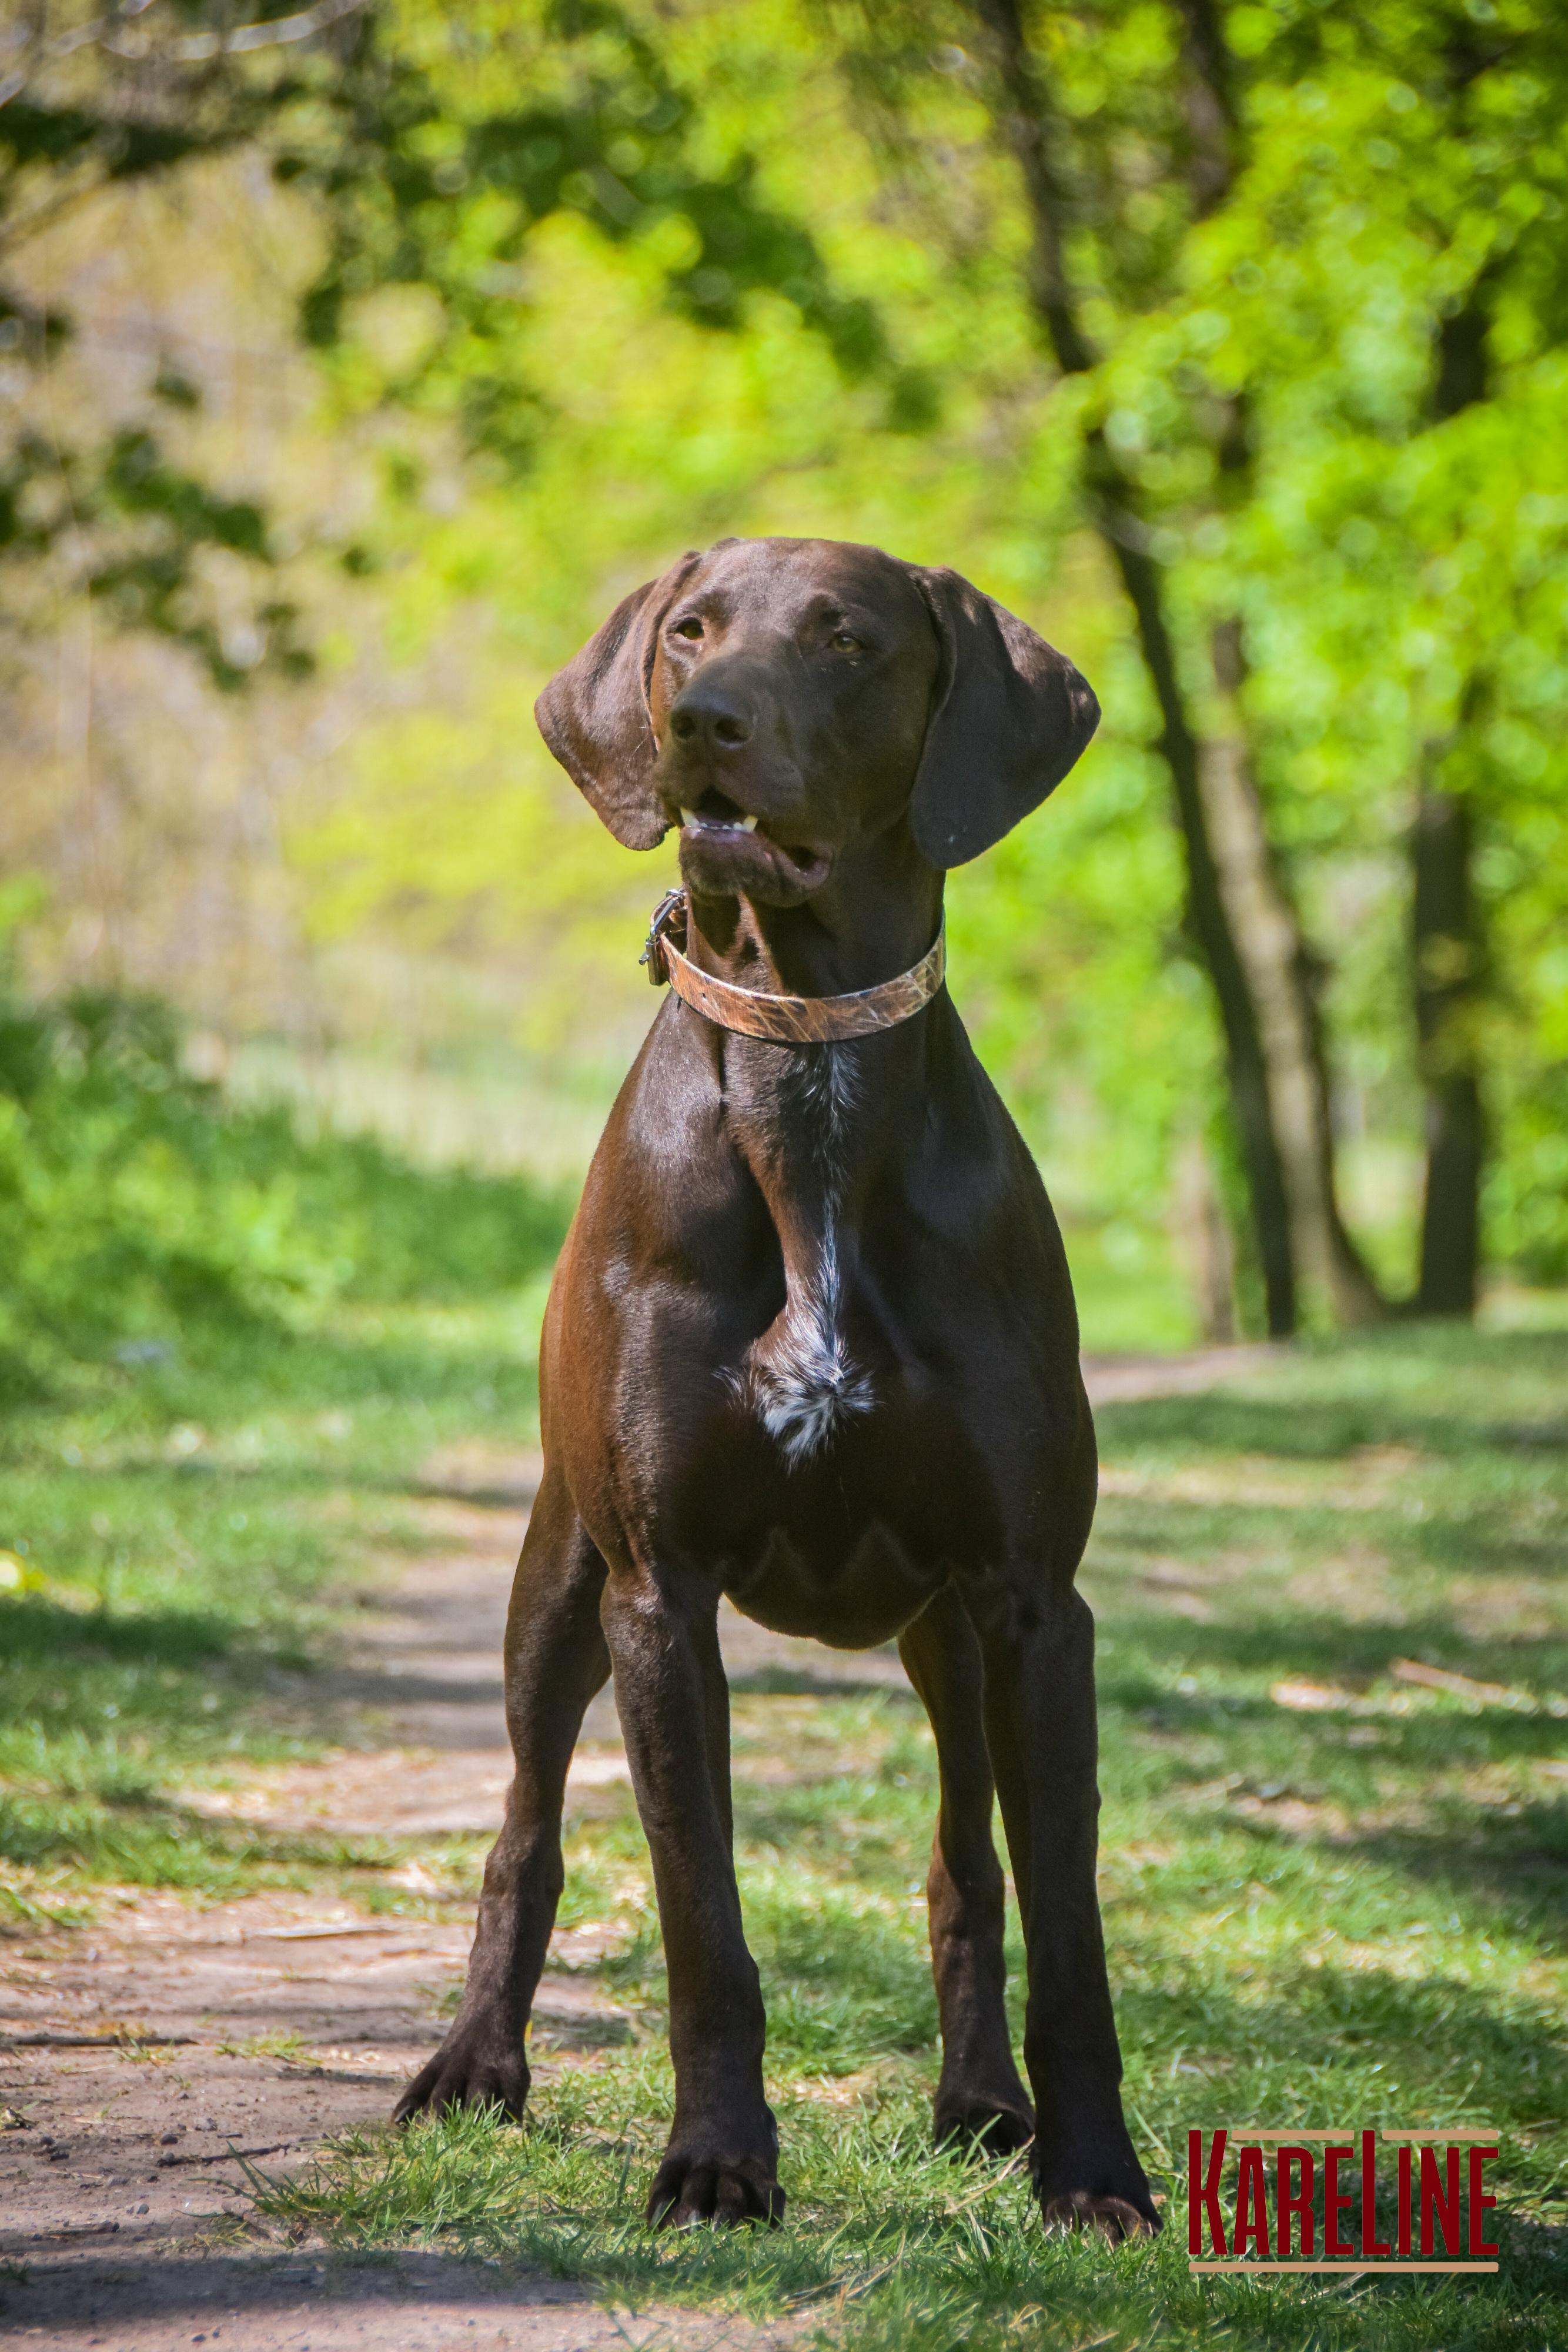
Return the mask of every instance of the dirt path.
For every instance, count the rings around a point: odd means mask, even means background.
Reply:
[[[384,2349],[496,2344],[550,2352],[602,2345],[762,2346],[781,2335],[690,2313],[618,2318],[572,2287],[429,2253],[362,2261],[285,2248],[252,2217],[244,2163],[277,2172],[304,2163],[326,2136],[385,2118],[397,2088],[440,2037],[439,1998],[465,1968],[469,1926],[386,1919],[326,1895],[268,1894],[199,1906],[173,1894],[127,1889],[86,1933],[49,1933],[3,1948],[0,1976],[0,2335],[45,2336],[53,2347],[155,2347],[208,2341],[231,2352],[318,2352],[377,2339]],[[192,1793],[196,1807],[291,1832],[399,1837],[495,1831],[509,1774],[498,1664],[507,1596],[538,1465],[471,1447],[451,1449],[425,1466],[430,1553],[406,1567],[360,1625],[350,1652],[327,1685],[345,1744],[320,1760],[249,1773],[229,1791]],[[722,1641],[732,1682],[778,1689],[904,1685],[894,1651],[847,1654],[771,1635],[727,1612]],[[627,2021],[569,1967],[587,1956],[558,1935],[536,2009],[538,2054],[625,2038]],[[1254,1367],[1267,1350],[1229,1349],[1175,1359],[1103,1360],[1087,1367],[1095,1402],[1195,1391]],[[627,1775],[610,1692],[591,1707],[570,1778],[580,1793]]]

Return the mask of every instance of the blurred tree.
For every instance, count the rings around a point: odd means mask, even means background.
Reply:
[[[844,380],[885,383],[890,423],[910,426],[928,417],[931,391],[920,371],[894,364],[874,305],[838,289],[810,229],[759,193],[755,159],[743,147],[713,156],[699,101],[672,78],[653,34],[611,0],[550,0],[456,24],[431,0],[406,0],[403,6],[363,13],[341,69],[318,81],[311,104],[296,109],[275,160],[279,179],[309,194],[329,226],[329,254],[302,301],[303,333],[323,353],[341,349],[382,404],[455,419],[468,448],[513,472],[527,468],[549,420],[538,386],[525,255],[538,228],[559,216],[589,224],[609,245],[656,250],[664,299],[676,313],[714,330],[740,331],[747,297],[761,289],[785,297],[808,330],[823,338]],[[393,288],[425,298],[411,335],[365,377],[371,349],[356,332],[355,305]]]
[[[559,211],[581,215],[614,242],[676,223],[687,237],[665,270],[671,305],[708,326],[735,329],[742,299],[758,285],[782,290],[850,379],[881,373],[894,413],[917,421],[929,396],[916,372],[894,368],[872,303],[838,293],[808,230],[758,196],[751,158],[734,153],[716,173],[695,160],[700,125],[650,42],[610,0],[574,0],[454,31],[437,10],[326,0],[302,11],[265,0],[254,22],[235,26],[221,0],[193,0],[171,21],[143,0],[125,0],[104,16],[48,4],[16,24],[0,56],[0,348],[20,376],[9,446],[0,449],[0,558],[16,578],[91,597],[119,623],[149,628],[189,646],[220,687],[234,688],[265,661],[298,676],[309,666],[290,604],[271,596],[240,630],[220,628],[201,572],[204,552],[219,549],[265,571],[275,556],[260,506],[214,489],[172,458],[153,412],[78,447],[52,428],[46,377],[73,331],[66,310],[30,299],[14,279],[28,243],[111,185],[171,175],[246,143],[265,148],[279,180],[308,196],[327,230],[328,255],[301,300],[301,335],[323,353],[341,344],[355,299],[401,287],[429,298],[423,330],[379,387],[387,404],[457,417],[467,446],[511,467],[526,466],[543,418],[525,356],[519,260],[530,230]],[[165,365],[150,389],[165,420],[200,404],[196,387]],[[25,593],[9,606],[14,623],[30,607]]]
[[[1193,382],[1187,370],[1185,437],[1201,469],[1186,468],[1177,505],[1125,436],[1139,420],[1105,388],[1080,405],[1086,503],[1128,597],[1162,722],[1160,739],[1186,860],[1188,935],[1210,978],[1222,1027],[1234,1122],[1247,1173],[1270,1329],[1292,1329],[1303,1280],[1342,1322],[1362,1322],[1384,1311],[1376,1286],[1346,1229],[1338,1204],[1326,1041],[1319,998],[1324,960],[1308,944],[1284,863],[1271,839],[1248,727],[1244,628],[1235,606],[1197,607],[1170,567],[1207,522],[1246,502],[1255,462],[1248,403],[1239,392]],[[943,32],[962,39],[967,16],[987,65],[981,78],[998,137],[1015,160],[1032,229],[1025,267],[1031,299],[1054,362],[1066,377],[1100,378],[1132,321],[1180,301],[1187,234],[1229,201],[1246,164],[1250,129],[1221,14],[1206,0],[1187,0],[1163,20],[1144,9],[1048,8],[1027,17],[1016,0],[974,0],[973,8],[924,8],[916,2],[894,34],[885,10],[862,20],[861,75],[868,39],[880,93],[894,95]]]
[[[1244,693],[1247,669],[1245,615],[1234,594],[1207,614],[1215,697],[1202,772],[1209,816],[1220,841],[1220,869],[1239,946],[1257,1002],[1291,1216],[1296,1265],[1326,1297],[1338,1321],[1352,1325],[1375,1320],[1386,1304],[1343,1219],[1336,1179],[1333,1088],[1322,1002],[1325,962],[1307,938],[1287,866],[1272,836]],[[1191,223],[1196,226],[1233,201],[1252,145],[1253,110],[1242,103],[1248,77],[1231,46],[1226,14],[1213,0],[1176,0],[1181,29],[1178,71],[1187,138],[1182,148]],[[1244,391],[1213,388],[1211,433],[1218,457],[1210,498],[1217,515],[1229,518],[1252,493],[1258,463],[1252,413]]]
[[[1563,711],[1563,609],[1541,594],[1545,549],[1563,550],[1562,352],[1568,332],[1563,219],[1568,191],[1568,60],[1556,12],[1521,0],[1501,9],[1416,5],[1377,16],[1326,11],[1310,26],[1280,22],[1255,70],[1281,79],[1268,130],[1271,155],[1240,198],[1229,256],[1233,289],[1249,257],[1254,293],[1230,308],[1250,347],[1255,400],[1292,423],[1277,477],[1291,483],[1315,555],[1306,569],[1270,548],[1269,598],[1317,618],[1347,707],[1384,705],[1396,725],[1385,732],[1355,720],[1347,733],[1383,735],[1387,769],[1362,761],[1355,781],[1364,803],[1414,802],[1400,824],[1410,845],[1415,1057],[1425,1101],[1427,1166],[1415,1306],[1422,1313],[1472,1312],[1480,1261],[1486,1057],[1502,1091],[1510,1049],[1498,1014],[1511,993],[1521,1010],[1527,962],[1506,977],[1485,944],[1502,878],[1518,892],[1517,828],[1542,835],[1542,804],[1563,782],[1550,725]],[[1358,593],[1322,566],[1321,532],[1333,534],[1363,578]]]
[[[219,625],[203,558],[216,550],[265,574],[276,559],[258,505],[215,489],[169,455],[162,422],[199,404],[197,390],[170,366],[159,370],[146,414],[78,442],[57,423],[48,372],[72,337],[73,321],[64,307],[29,298],[21,277],[29,245],[109,188],[167,176],[256,137],[292,92],[287,79],[246,71],[244,61],[258,50],[316,32],[346,12],[342,0],[236,28],[229,7],[196,1],[173,26],[142,24],[147,0],[131,0],[99,16],[72,5],[43,5],[14,18],[0,40],[0,331],[14,422],[0,446],[0,564],[12,587],[0,618],[14,628],[54,620],[61,599],[85,595],[120,625],[150,629],[189,648],[220,688],[234,688],[264,662],[297,677],[310,667],[287,599],[266,593],[241,625]]]
[[[1248,1176],[1270,1334],[1287,1336],[1297,1323],[1298,1251],[1290,1187],[1280,1100],[1282,1073],[1270,1066],[1270,1036],[1258,983],[1261,955],[1246,956],[1244,922],[1255,905],[1258,859],[1251,856],[1246,768],[1239,759],[1226,763],[1224,820],[1217,826],[1215,760],[1202,741],[1182,675],[1166,593],[1137,484],[1113,446],[1103,418],[1090,415],[1084,442],[1084,480],[1089,509],[1127,593],[1163,723],[1159,746],[1168,768],[1186,860],[1188,927],[1211,979],[1224,1035],[1232,1107]],[[1030,45],[1017,0],[976,0],[978,20],[989,37],[998,87],[993,105],[998,128],[1016,159],[1031,219],[1030,293],[1057,364],[1065,375],[1090,374],[1102,357],[1088,331],[1074,233],[1079,226],[1064,126],[1042,59]],[[1212,202],[1228,186],[1230,109],[1214,104],[1192,143],[1189,179],[1199,202]],[[1233,692],[1239,684],[1239,638],[1228,631],[1232,674],[1222,682]],[[1213,72],[1195,78],[1207,102],[1225,87]],[[1233,445],[1245,430],[1236,404],[1228,421]],[[1233,469],[1246,460],[1227,450]]]
[[[1430,228],[1450,253],[1471,240],[1464,233],[1482,208],[1500,215],[1502,229],[1468,257],[1472,275],[1450,292],[1433,335],[1429,423],[1437,430],[1496,395],[1492,346],[1494,311],[1521,299],[1531,320],[1531,357],[1560,344],[1568,331],[1568,276],[1563,268],[1563,201],[1568,184],[1559,131],[1568,95],[1561,23],[1549,27],[1522,11],[1503,21],[1449,17],[1426,82],[1435,128],[1462,166]],[[1485,988],[1486,961],[1475,879],[1476,814],[1469,793],[1448,780],[1448,753],[1479,732],[1490,696],[1485,657],[1469,664],[1459,686],[1452,730],[1423,742],[1411,841],[1413,977],[1419,1070],[1426,1100],[1427,1161],[1416,1307],[1427,1314],[1474,1314],[1480,1264],[1480,1201],[1486,1147],[1479,1006]],[[1512,88],[1498,107],[1487,84],[1501,72]]]

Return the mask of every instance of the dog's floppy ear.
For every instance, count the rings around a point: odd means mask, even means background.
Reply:
[[[659,625],[682,583],[701,558],[694,550],[659,578],[625,597],[583,649],[549,682],[535,705],[535,719],[545,742],[618,841],[632,849],[652,849],[662,840],[668,824],[651,782],[656,752],[649,709],[648,694]]]
[[[1100,717],[1097,698],[1074,665],[1026,625],[950,569],[907,566],[930,610],[942,652],[921,761],[912,792],[910,813],[915,842],[923,856],[940,869],[962,865],[988,849],[1043,800],[1069,772],[1091,740]]]

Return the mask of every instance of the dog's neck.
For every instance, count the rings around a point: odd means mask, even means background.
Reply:
[[[898,1112],[911,1107],[926,1084],[929,1005],[892,1028],[835,1044],[781,1044],[747,1036],[701,1020],[723,1092],[727,1121],[768,1204],[790,1265],[790,1233],[799,1226],[817,1232],[853,1213],[870,1171],[892,1145]],[[714,900],[691,895],[685,952],[700,968],[747,990],[819,998],[871,988],[909,969],[928,951],[942,924],[943,876],[920,859],[904,827],[841,852],[829,885],[799,908],[780,909],[738,898]]]
[[[828,883],[800,908],[778,908],[740,898],[711,898],[689,892],[690,919],[685,952],[700,968],[743,988],[770,993],[826,996],[870,988],[906,971],[926,953],[936,938],[941,917],[943,877],[920,857],[905,825],[840,851]]]
[[[751,1349],[740,1387],[793,1465],[810,1458],[844,1423],[873,1402],[869,1378],[854,1359],[845,1328],[845,1307],[859,1264],[862,1216],[879,1168],[898,1157],[904,1123],[928,1085],[931,1006],[894,1028],[837,1044],[780,1045],[705,1025],[721,1089],[726,1124],[766,1203],[780,1247],[787,1293],[784,1309]],[[867,847],[882,855],[845,856],[829,886],[803,908],[788,910],[692,898],[686,951],[703,968],[748,989],[819,996],[870,987],[908,968],[928,950],[941,922],[942,877],[912,853],[904,859],[884,841]]]

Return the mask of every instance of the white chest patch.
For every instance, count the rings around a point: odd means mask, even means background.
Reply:
[[[807,1461],[856,1414],[868,1411],[874,1400],[871,1381],[852,1362],[841,1333],[842,1284],[835,1229],[841,1202],[843,1154],[858,1095],[855,1069],[845,1049],[829,1045],[802,1055],[792,1074],[795,1115],[808,1127],[822,1192],[822,1233],[810,1270],[789,1276],[787,1303],[778,1321],[752,1350],[738,1387],[792,1468]]]
[[[852,1416],[868,1410],[874,1399],[869,1379],[852,1364],[838,1326],[841,1297],[836,1246],[831,1230],[825,1240],[816,1278],[797,1296],[791,1295],[779,1323],[753,1354],[747,1381],[750,1397],[764,1425],[792,1467],[812,1457]]]

